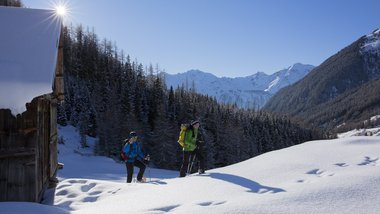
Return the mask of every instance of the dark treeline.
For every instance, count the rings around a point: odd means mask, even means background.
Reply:
[[[284,117],[276,116],[260,111],[238,109],[234,106],[218,104],[213,98],[184,90],[184,88],[168,89],[158,67],[150,65],[146,67],[127,56],[108,40],[100,40],[93,30],[85,30],[80,26],[74,29],[65,27],[63,33],[64,44],[65,102],[59,106],[59,123],[63,125],[69,123],[77,127],[81,134],[81,145],[86,146],[86,135],[96,136],[99,140],[96,149],[96,154],[117,158],[123,143],[129,132],[134,130],[139,133],[145,151],[151,155],[153,165],[160,168],[178,169],[181,161],[181,148],[177,142],[180,124],[195,118],[201,120],[201,133],[205,144],[207,168],[211,168],[229,165],[266,152],[290,146],[320,137],[313,132],[303,128]]]
[[[0,6],[18,7],[23,7],[23,4],[21,0],[0,0]]]

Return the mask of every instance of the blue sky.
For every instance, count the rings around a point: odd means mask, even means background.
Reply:
[[[380,27],[380,0],[185,0],[112,0],[108,1],[100,0],[72,0],[67,2],[72,10],[69,21],[74,25],[81,24],[85,27],[93,27],[101,39],[106,38],[115,42],[118,47],[135,59],[144,64],[158,64],[160,69],[172,74],[184,72],[191,69],[197,69],[220,76],[237,77],[251,75],[259,71],[271,74],[298,62],[306,64],[318,65],[331,56],[360,37]],[[50,8],[53,1],[41,0],[22,0],[26,6],[32,8]]]

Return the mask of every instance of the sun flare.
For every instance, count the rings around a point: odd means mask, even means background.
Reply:
[[[67,8],[63,5],[59,5],[55,7],[56,14],[63,17],[64,16],[65,16],[67,12]]]
[[[72,21],[73,15],[72,5],[70,4],[70,0],[49,0],[50,9],[51,7],[53,12],[52,16],[55,18],[56,18],[60,19],[66,23]]]

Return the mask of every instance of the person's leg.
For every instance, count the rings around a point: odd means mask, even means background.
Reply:
[[[186,175],[187,170],[188,168],[189,160],[190,152],[187,151],[183,151],[183,158],[182,165],[180,169],[180,177],[185,177]]]
[[[202,149],[203,148],[198,148],[196,151],[196,157],[198,161],[199,171],[197,171],[201,174],[205,173],[205,169],[204,156]]]
[[[134,168],[134,164],[132,163],[127,162],[126,164],[127,172],[127,183],[131,183],[132,181],[133,172]]]
[[[141,161],[137,160],[134,162],[134,165],[139,168],[139,172],[137,176],[137,180],[140,181],[142,180],[144,172],[145,172],[145,167],[146,169],[145,163],[144,165]]]

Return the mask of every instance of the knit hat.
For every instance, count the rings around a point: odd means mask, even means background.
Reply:
[[[201,123],[197,120],[193,120],[193,122],[192,120],[190,124],[192,125],[192,126],[198,123],[198,124]]]
[[[129,134],[129,138],[136,137],[138,137],[137,133],[135,131],[131,131]]]

